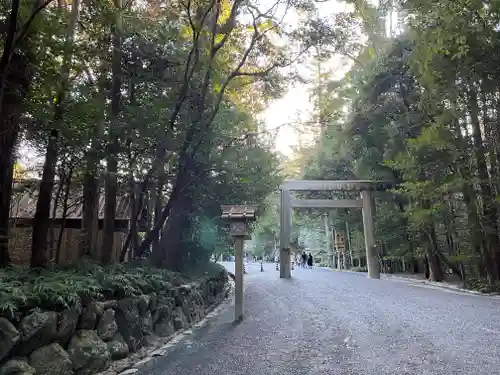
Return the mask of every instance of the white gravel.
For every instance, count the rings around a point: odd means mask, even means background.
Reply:
[[[265,264],[265,272],[260,272],[260,264],[249,264],[245,278],[245,320],[237,325],[232,324],[233,313],[231,303],[205,326],[194,330],[193,335],[168,349],[164,356],[157,357],[138,369],[137,375],[267,375],[282,374],[293,375],[354,374],[359,375],[448,375],[457,374],[484,375],[500,374],[500,299],[493,297],[457,293],[389,279],[370,280],[362,274],[333,272],[323,269],[296,269],[291,280],[280,279],[272,264]]]

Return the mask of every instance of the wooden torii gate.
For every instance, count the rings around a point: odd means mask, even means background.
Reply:
[[[291,220],[293,208],[362,208],[366,254],[367,261],[368,277],[376,279],[380,278],[380,268],[375,245],[374,223],[373,218],[374,205],[373,190],[382,190],[393,185],[389,182],[381,182],[366,180],[341,181],[323,180],[287,180],[280,187],[280,278],[291,278],[291,265],[290,242],[292,224]],[[291,191],[360,191],[360,199],[308,199],[292,200]]]

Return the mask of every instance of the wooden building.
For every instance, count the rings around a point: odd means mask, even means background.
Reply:
[[[56,182],[53,194],[50,219],[47,250],[50,261],[55,262],[59,248],[59,264],[69,264],[77,261],[79,257],[79,245],[82,238],[83,196],[81,185],[77,188],[71,189],[68,195],[66,212],[64,212],[64,194],[63,189],[59,189]],[[33,220],[36,209],[39,181],[30,180],[14,184],[14,189],[11,202],[11,224],[9,244],[9,252],[13,264],[24,265],[29,264],[31,253],[32,230]],[[130,194],[127,189],[120,189],[117,199],[114,242],[112,253],[112,259],[118,262],[122,246],[125,240],[130,224]],[[103,189],[101,187],[97,207],[98,227],[94,241],[92,257],[100,260],[103,230],[105,201]],[[146,204],[139,218],[139,230],[143,230],[148,220],[148,208]]]

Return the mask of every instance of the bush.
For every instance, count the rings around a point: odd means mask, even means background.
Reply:
[[[483,279],[479,279],[469,278],[466,282],[464,286],[468,289],[474,290],[483,293],[499,293],[500,291],[500,283],[498,282],[492,284],[487,280]]]
[[[144,264],[123,264],[108,266],[103,266],[86,260],[79,263],[77,268],[73,267],[59,267],[48,269],[29,270],[16,267],[0,269],[0,315],[13,319],[18,314],[34,308],[48,309],[58,311],[73,306],[80,306],[83,299],[92,299],[97,300],[121,298],[164,290],[186,283],[194,279],[195,275],[185,275],[162,269],[158,269]],[[212,276],[221,270],[220,266],[216,265],[208,267],[206,271],[198,270],[198,275]]]

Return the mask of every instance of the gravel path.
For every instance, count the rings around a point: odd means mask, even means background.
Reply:
[[[265,264],[265,271],[261,274],[259,264],[249,264],[245,282],[245,320],[238,325],[232,324],[233,312],[231,302],[227,303],[221,314],[174,346],[164,356],[156,358],[141,367],[136,375],[231,375],[258,374],[317,375],[321,374],[398,375],[459,374],[482,375],[500,374],[500,298],[479,296],[431,288],[405,281],[388,279],[370,280],[363,274],[335,272],[323,269],[300,269],[293,271],[293,278],[289,280],[280,279],[272,264]],[[233,264],[223,264],[232,270]]]

